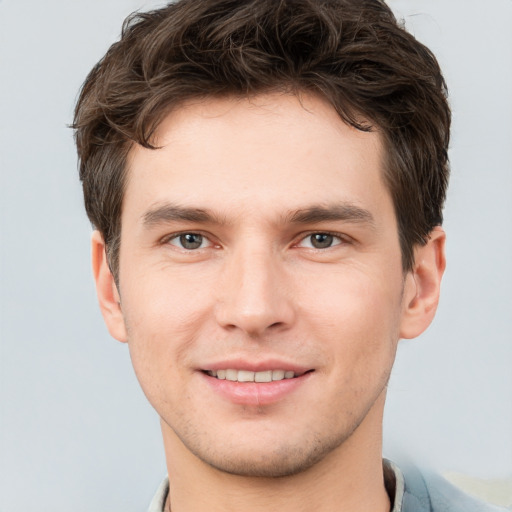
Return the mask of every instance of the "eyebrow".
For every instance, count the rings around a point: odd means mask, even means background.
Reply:
[[[342,221],[356,223],[366,223],[373,227],[375,223],[373,215],[367,210],[351,203],[347,202],[343,202],[329,205],[313,205],[309,207],[295,210],[290,212],[283,217],[284,223],[301,224],[313,224],[328,221]],[[218,224],[227,224],[226,219],[218,216],[205,209],[200,208],[186,207],[174,204],[164,204],[155,207],[147,211],[142,217],[143,225],[148,228],[161,224],[176,221]]]
[[[310,207],[292,212],[288,217],[289,222],[299,224],[318,223],[326,221],[343,221],[357,223],[365,223],[374,226],[375,223],[373,215],[367,210],[351,203],[343,202],[331,205],[314,205]]]
[[[206,223],[222,223],[222,221],[216,216],[204,209],[187,207],[171,204],[165,204],[151,209],[142,216],[143,226],[150,227],[163,223],[178,221],[184,221]]]

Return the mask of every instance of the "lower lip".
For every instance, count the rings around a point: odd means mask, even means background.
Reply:
[[[241,382],[217,379],[201,372],[202,377],[206,380],[207,384],[217,393],[224,398],[235,404],[259,406],[273,404],[287,397],[309,379],[313,372],[306,373],[298,377],[265,383],[245,382]]]

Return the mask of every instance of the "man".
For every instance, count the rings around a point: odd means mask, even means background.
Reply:
[[[163,483],[151,506],[151,511],[242,510],[390,511],[488,510],[439,480],[382,460],[382,419],[386,390],[399,339],[416,337],[428,327],[435,313],[445,261],[442,210],[448,177],[449,112],[444,81],[434,56],[397,24],[389,8],[380,0],[183,0],[164,8],[128,19],[121,38],[89,74],[77,104],[74,123],[87,212],[96,229],[92,242],[93,266],[101,309],[112,337],[128,344],[136,375],[161,420],[169,480]]]

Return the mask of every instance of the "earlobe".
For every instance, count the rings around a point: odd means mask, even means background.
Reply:
[[[127,334],[120,302],[120,298],[114,278],[112,274],[107,260],[104,241],[102,236],[99,231],[93,231],[91,242],[92,256],[92,265],[99,305],[104,319],[110,334],[119,341],[123,342],[127,342]]]
[[[410,339],[418,336],[427,329],[434,317],[439,300],[441,280],[446,266],[445,251],[445,242],[446,236],[444,230],[438,225],[431,232],[428,242],[422,246],[417,246],[414,253],[415,259],[413,268],[406,276],[403,299],[403,308],[400,337]]]

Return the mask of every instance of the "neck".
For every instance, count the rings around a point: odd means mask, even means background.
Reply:
[[[199,459],[186,448],[167,425],[162,422],[162,426],[170,485],[170,501],[172,512],[198,512],[206,510],[210,512],[227,512],[243,510],[247,512],[266,512],[273,509],[282,512],[298,512],[314,510],[318,512],[338,512],[345,509],[354,512],[390,512],[390,501],[385,489],[382,465],[382,408],[376,406],[347,440],[318,463],[299,474],[277,478],[250,477],[228,474],[213,468]]]

